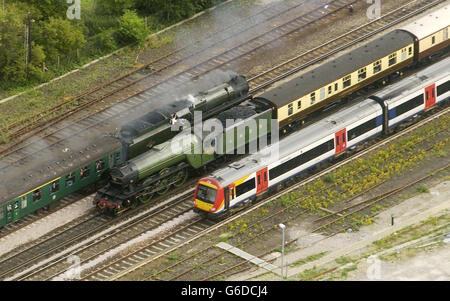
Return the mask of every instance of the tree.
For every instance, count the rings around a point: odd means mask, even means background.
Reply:
[[[58,56],[66,55],[81,48],[86,42],[86,41],[82,32],[79,28],[71,24],[69,20],[65,19],[50,17],[48,21],[42,24],[42,33],[39,41],[43,48],[47,57],[54,58],[54,59]]]
[[[47,19],[51,17],[61,17],[61,18],[65,17],[69,4],[67,4],[66,0],[19,0],[19,2],[25,3],[28,10],[34,10],[33,18],[37,20],[40,19]]]
[[[32,58],[29,67],[29,78],[33,79],[42,80],[44,76],[44,72],[42,67],[46,57],[42,46],[38,45],[33,42],[32,43]]]
[[[2,81],[8,81],[21,82],[26,79],[25,69],[24,50],[24,33],[25,29],[24,24],[24,12],[17,7],[13,5],[8,8],[0,18],[0,28],[1,32],[0,37],[0,77]]]
[[[135,7],[142,12],[146,14],[150,14],[155,16],[159,18],[162,22],[167,23],[173,23],[179,21],[183,19],[191,16],[197,12],[201,10],[209,7],[219,1],[213,0],[174,0],[170,1],[164,0],[135,0]]]
[[[96,5],[96,12],[101,15],[113,15],[118,16],[122,14],[126,9],[131,9],[134,5],[134,1],[132,0],[98,0],[97,4]]]
[[[123,44],[137,43],[139,47],[144,44],[147,39],[149,32],[143,20],[137,16],[135,11],[126,10],[122,17],[119,20],[119,29],[118,34],[119,42]]]
[[[28,64],[29,75],[27,79],[25,57],[26,53],[24,48],[25,32],[25,24],[27,16],[27,11],[20,5],[9,5],[0,20],[0,78],[2,81],[17,82],[24,82],[28,79],[42,79],[43,75],[42,68],[42,64],[46,58],[42,46],[32,41],[32,47],[31,60]]]

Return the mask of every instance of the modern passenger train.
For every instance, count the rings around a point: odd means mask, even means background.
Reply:
[[[205,214],[211,218],[217,218],[249,202],[253,202],[266,193],[281,183],[309,169],[326,160],[333,158],[354,147],[371,137],[385,133],[398,124],[404,122],[414,116],[450,99],[450,57],[420,72],[386,88],[361,102],[350,106],[294,133],[279,142],[241,160],[213,173],[209,176],[199,180],[194,195],[194,207],[197,212]],[[279,156],[269,156],[278,152]]]

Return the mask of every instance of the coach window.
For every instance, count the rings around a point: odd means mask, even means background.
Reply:
[[[332,85],[328,86],[328,93],[329,95],[332,94],[332,86],[330,86]]]
[[[435,36],[432,36],[432,44],[435,44]]]
[[[320,100],[323,100],[325,97],[325,88],[321,88],[320,91]]]
[[[350,86],[351,84],[351,75],[349,75],[343,78],[343,87],[344,89]]]
[[[68,187],[72,186],[75,182],[75,176],[71,173],[67,176],[66,177],[66,187]]]
[[[310,94],[310,97],[311,105],[315,103],[315,92],[314,92]]]
[[[87,166],[80,169],[80,178],[83,179],[89,177],[90,173],[90,171],[89,166]]]
[[[358,81],[360,81],[366,78],[366,68],[361,68],[363,69],[359,69],[358,72]]]
[[[121,153],[120,152],[116,152],[118,153],[115,153],[115,163],[118,163],[119,162],[121,157]]]
[[[301,101],[300,99],[297,103],[297,109],[300,110],[301,108]]]
[[[292,115],[293,113],[293,104],[292,103],[288,105],[288,115]]]
[[[21,199],[21,207],[22,209],[27,207],[27,196],[22,196]]]
[[[412,54],[412,49],[411,45],[408,49],[408,55],[411,56]]]
[[[374,74],[380,71],[381,69],[381,60],[378,60],[380,61],[375,61],[377,62],[373,63],[373,72]]]
[[[38,190],[33,191],[32,196],[32,200],[33,202],[37,202],[37,201],[41,200],[42,196],[41,189],[36,189]]]
[[[334,88],[335,91],[339,90],[338,89],[338,83],[335,83]]]
[[[50,193],[55,193],[59,191],[59,179],[51,183],[50,188]]]
[[[401,50],[401,59],[404,60],[406,59],[407,53],[407,49],[405,48]]]
[[[105,162],[102,158],[100,161],[99,159],[96,163],[96,170],[97,172],[103,170],[105,167]]]
[[[396,64],[397,60],[397,53],[392,53],[394,54],[389,55],[389,66]]]

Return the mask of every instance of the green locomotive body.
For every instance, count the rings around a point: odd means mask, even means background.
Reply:
[[[249,88],[248,83],[244,77],[240,75],[233,75],[229,81],[214,87],[208,90],[199,92],[195,96],[189,95],[186,98],[175,101],[160,107],[122,126],[119,135],[123,151],[123,161],[133,158],[149,150],[154,146],[169,140],[179,132],[172,130],[172,124],[179,119],[184,119],[192,123],[194,111],[203,113],[204,118],[208,118],[216,114],[242,102],[248,97]]]
[[[110,172],[111,179],[107,186],[100,189],[93,201],[99,209],[117,214],[140,203],[146,203],[156,194],[165,194],[172,186],[177,187],[181,186],[187,178],[189,173],[207,166],[226,154],[235,154],[238,149],[245,153],[245,147],[256,145],[259,139],[268,135],[271,131],[273,110],[270,103],[261,101],[258,108],[254,107],[249,108],[246,102],[239,106],[220,113],[216,121],[224,126],[223,130],[216,136],[211,136],[209,140],[207,131],[193,129],[193,133],[189,131],[182,132],[171,140],[155,146],[150,150],[123,164],[112,168]],[[246,120],[226,126],[226,119],[231,120],[226,114],[239,111]]]

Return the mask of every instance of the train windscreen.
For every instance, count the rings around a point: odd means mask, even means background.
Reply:
[[[216,193],[217,193],[216,189],[200,184],[197,191],[197,195],[196,197],[197,199],[210,204],[214,204],[216,197]]]

